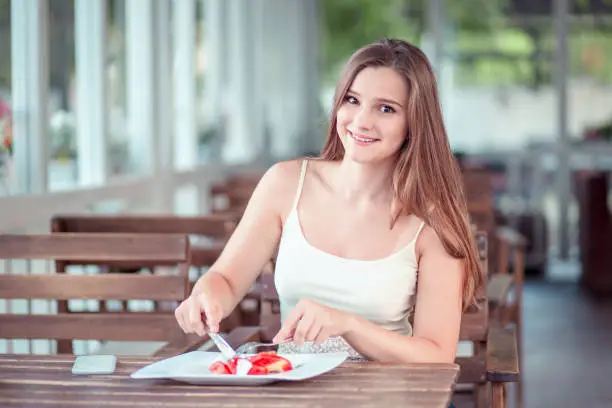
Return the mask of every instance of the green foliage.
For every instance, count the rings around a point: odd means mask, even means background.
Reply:
[[[418,36],[418,32],[414,26],[408,24],[403,12],[404,0],[320,0],[323,35],[322,39],[324,70],[324,78],[328,79],[337,75],[337,71],[353,52],[367,44],[386,37],[396,37],[414,41]]]
[[[10,1],[12,0],[0,0],[0,22],[4,22],[5,17],[6,18],[10,18]]]
[[[320,0],[322,11],[324,77],[337,76],[337,70],[355,50],[367,44],[386,37],[395,37],[418,43],[426,27],[428,0]],[[508,0],[463,0],[459,1],[445,1],[447,20],[466,31],[487,31],[498,29],[502,23],[502,11]]]
[[[11,56],[10,58],[11,48],[10,21],[11,13],[10,0],[0,0],[0,88],[9,87],[11,82]]]
[[[447,19],[462,30],[475,32],[485,33],[501,29],[504,24],[504,11],[511,0],[448,0],[444,2]],[[425,2],[428,0],[421,0]]]
[[[512,0],[446,0],[444,11],[448,36],[447,48],[456,62],[456,80],[458,84],[487,85],[522,84],[533,88],[552,83],[555,60],[556,40],[553,16],[542,16],[527,23],[507,14]],[[399,37],[418,44],[427,26],[428,0],[320,0],[322,15],[323,78],[327,81],[338,77],[338,70],[353,52],[361,46],[384,37]],[[572,75],[588,76],[612,84],[612,35],[612,30],[608,21],[599,19],[599,27],[593,23],[573,23],[568,40],[570,52],[570,71]],[[586,13],[591,0],[573,0],[576,7]],[[605,0],[604,3],[612,5],[612,0]]]

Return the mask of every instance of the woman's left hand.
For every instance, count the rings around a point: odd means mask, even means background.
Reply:
[[[348,313],[336,309],[330,308],[308,299],[302,299],[291,312],[272,341],[277,344],[292,338],[297,345],[301,345],[305,342],[314,342],[319,345],[331,337],[342,336],[348,331],[352,316]]]

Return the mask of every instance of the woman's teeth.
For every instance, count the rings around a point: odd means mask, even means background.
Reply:
[[[360,142],[365,143],[371,143],[378,140],[379,139],[367,138],[361,137],[351,133],[350,131],[349,134],[353,139],[354,139]]]

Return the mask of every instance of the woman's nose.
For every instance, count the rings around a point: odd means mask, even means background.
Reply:
[[[361,107],[356,113],[353,119],[353,125],[358,129],[368,130],[372,128],[374,121],[374,116],[370,110],[365,107]]]

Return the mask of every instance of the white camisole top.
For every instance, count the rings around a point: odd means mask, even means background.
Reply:
[[[408,245],[393,254],[377,260],[362,260],[343,258],[324,251],[310,244],[303,233],[297,212],[307,167],[308,161],[304,159],[294,203],[283,226],[275,269],[275,285],[279,296],[281,316],[283,321],[301,299],[310,299],[332,308],[349,312],[377,324],[386,329],[412,336],[412,328],[410,320],[414,307],[418,264],[416,259],[415,244],[424,224],[420,225],[415,236]],[[342,339],[330,339],[322,345],[307,344],[298,350],[296,346],[283,345],[283,352],[324,352],[346,350],[354,357],[360,358]]]

